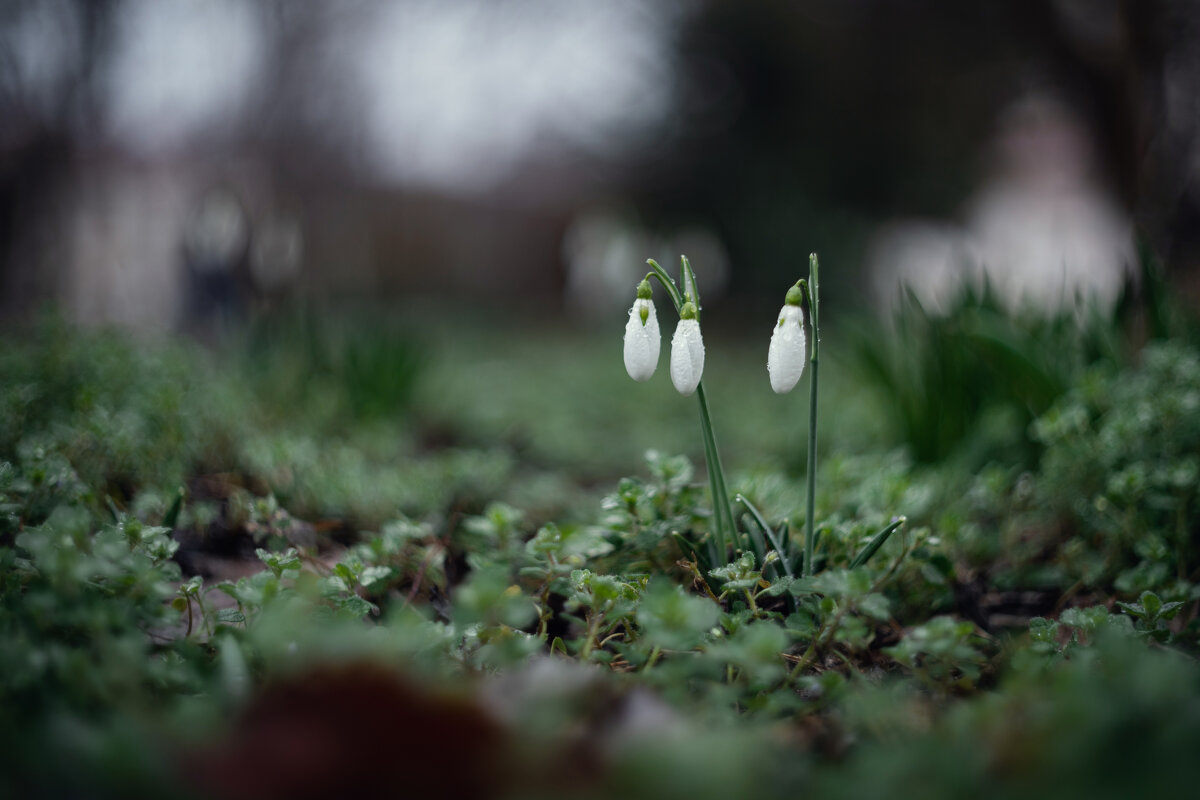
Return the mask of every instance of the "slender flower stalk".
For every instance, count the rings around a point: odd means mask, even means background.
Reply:
[[[812,344],[811,353],[809,420],[807,471],[807,499],[805,541],[803,572],[804,576],[811,576],[813,572],[815,533],[815,488],[817,421],[819,333],[819,266],[817,253],[812,253],[809,257],[809,282],[798,284],[806,296],[808,304]]]
[[[809,275],[807,280],[801,279],[789,289],[772,335],[768,355],[768,371],[772,388],[777,393],[787,393],[796,385],[804,369],[806,339],[803,324],[802,302],[808,306],[808,320],[811,331],[811,355],[809,419],[807,466],[807,499],[803,570],[803,577],[811,576],[814,570],[815,520],[815,489],[819,342],[819,267],[817,254],[809,255]]]
[[[723,468],[721,463],[702,377],[704,357],[703,343],[700,334],[700,298],[695,275],[686,256],[681,256],[681,276],[682,289],[653,258],[647,261],[652,271],[646,277],[655,277],[667,292],[680,316],[680,323],[673,338],[671,371],[673,383],[680,392],[686,395],[695,393],[698,399],[707,470],[713,502],[713,524],[715,541],[710,541],[710,561],[713,566],[726,564],[727,556],[726,543],[732,540],[735,525]]]

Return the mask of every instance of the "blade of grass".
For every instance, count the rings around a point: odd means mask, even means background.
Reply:
[[[892,534],[906,522],[906,517],[901,516],[895,519],[887,526],[872,538],[866,546],[850,564],[850,570],[865,564],[882,546]]]
[[[780,561],[786,575],[790,578],[795,578],[785,547],[780,539],[770,526],[766,522],[764,517],[748,498],[740,493],[736,495],[735,500],[743,504],[766,536],[780,557]]]
[[[174,499],[165,514],[161,523],[163,527],[174,530],[182,509],[185,494],[185,490],[182,486],[177,489]]]

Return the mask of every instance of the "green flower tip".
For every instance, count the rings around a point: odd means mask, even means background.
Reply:
[[[801,288],[801,282],[798,282],[788,289],[785,298],[785,305],[800,306],[803,301],[803,291]]]
[[[682,320],[693,319],[697,319],[697,310],[693,302],[689,301],[685,302],[680,311],[680,317]]]
[[[652,292],[652,288],[647,278],[645,278],[638,284],[636,295],[638,299],[652,299],[653,294]]]

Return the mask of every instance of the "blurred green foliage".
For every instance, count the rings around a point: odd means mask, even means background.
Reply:
[[[240,432],[241,419],[225,417],[228,406],[211,404],[206,389],[217,378],[211,364],[174,345],[142,349],[115,332],[95,331],[85,335],[70,329],[64,321],[48,316],[23,338],[6,337],[0,352],[0,369],[4,390],[0,394],[0,456],[23,466],[23,493],[33,519],[41,519],[56,503],[45,495],[78,492],[96,508],[103,504],[104,492],[127,501],[135,487],[177,485],[203,462],[229,463]]]
[[[311,426],[342,425],[347,419],[357,422],[402,418],[411,405],[427,356],[427,349],[403,317],[381,309],[323,310],[296,305],[252,319],[234,339],[233,357],[243,360],[240,368],[256,395],[272,406],[296,405],[318,415],[309,420]]]
[[[1194,663],[1174,655],[1147,651],[1118,631],[1101,631],[1071,658],[1051,663],[1034,656],[1008,670],[998,690],[961,704],[931,726],[920,712],[920,700],[911,695],[874,696],[893,708],[878,708],[871,716],[893,720],[877,740],[853,753],[843,764],[817,774],[813,792],[834,797],[876,797],[899,792],[934,798],[962,797],[965,792],[985,798],[1121,798],[1145,794],[1190,794],[1199,775],[1189,751],[1200,738],[1200,700]]]
[[[1073,566],[1071,573],[1088,586],[1112,585],[1123,594],[1134,596],[1151,589],[1174,601],[1198,599],[1200,547],[1195,534],[1200,527],[1200,352],[1178,342],[1148,345],[1137,369],[1118,371],[1110,367],[1093,369],[1034,426],[1032,435],[1047,448],[1037,483],[1040,491],[1054,510],[1070,519],[1072,536],[1063,546]]]
[[[1018,314],[1008,312],[987,284],[980,290],[966,285],[944,311],[928,310],[910,290],[888,320],[863,326],[856,334],[855,360],[865,379],[878,393],[895,437],[909,448],[917,462],[932,463],[951,457],[963,458],[967,466],[978,466],[993,458],[1028,464],[1035,462],[1037,450],[1023,432],[1031,421],[1046,411],[1086,366],[1100,359],[1116,361],[1121,347],[1114,321],[1083,305],[1047,315],[1030,309]]]

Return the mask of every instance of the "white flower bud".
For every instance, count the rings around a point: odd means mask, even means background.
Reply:
[[[785,304],[781,310],[770,341],[767,365],[772,389],[777,393],[787,393],[794,388],[802,374],[806,358],[806,340],[802,308],[798,305]]]
[[[654,304],[652,300],[638,297],[630,311],[624,337],[624,363],[629,376],[637,381],[646,381],[652,376],[656,369],[661,347],[661,337]]]
[[[701,379],[704,365],[704,350],[699,323],[695,318],[693,310],[691,318],[685,315],[680,321],[673,335],[670,366],[671,378],[676,389],[684,396],[694,393]]]

